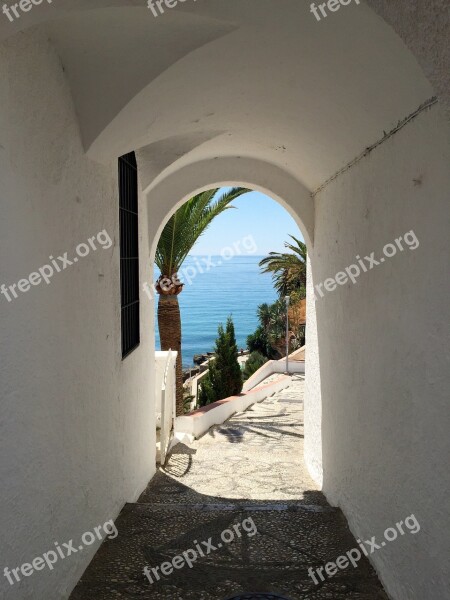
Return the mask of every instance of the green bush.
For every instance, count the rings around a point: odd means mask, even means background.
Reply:
[[[238,395],[241,393],[243,384],[242,373],[238,360],[238,350],[235,335],[234,325],[231,317],[229,316],[225,329],[221,323],[218,328],[218,335],[215,345],[215,359],[210,362],[208,375],[204,377],[200,385],[199,394],[199,405],[204,406],[211,403],[229,396]]]
[[[269,342],[268,337],[266,332],[262,326],[258,326],[253,334],[248,335],[247,340],[247,347],[250,353],[258,352],[267,357],[271,354],[272,350]]]
[[[251,377],[257,370],[267,362],[267,358],[262,354],[258,351],[253,351],[249,356],[245,364],[243,373],[244,381]]]
[[[213,386],[212,385],[209,374],[204,377],[199,385],[198,400],[198,406],[201,407],[205,406],[217,400],[216,399]]]

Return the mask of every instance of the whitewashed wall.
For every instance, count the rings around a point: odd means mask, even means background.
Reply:
[[[3,490],[0,517],[2,567],[15,568],[54,547],[54,541],[65,542],[116,516],[125,502],[135,500],[155,471],[155,434],[150,364],[155,340],[148,324],[153,308],[144,294],[141,309],[141,347],[121,362],[117,163],[103,167],[84,157],[79,132],[61,63],[44,37],[24,33],[0,48],[0,257],[0,283],[13,284],[48,262],[49,255],[57,256],[68,250],[70,256],[77,245],[105,228],[114,240],[113,248],[97,250],[57,275],[48,286],[43,283],[9,303],[0,295],[1,389],[0,477]],[[43,569],[12,588],[4,577],[0,577],[0,597],[10,599],[66,598],[95,551],[96,546],[58,562],[52,572]],[[141,202],[141,269],[143,281],[148,272],[147,207]]]
[[[318,304],[317,325],[308,293],[307,386],[305,402],[307,462],[332,502],[342,506],[356,535],[376,535],[413,511],[422,523],[422,533],[401,539],[372,558],[393,599],[412,600],[447,597],[448,565],[445,553],[448,520],[447,497],[449,353],[449,272],[448,128],[436,107],[418,118],[318,194],[314,207],[309,192],[434,93],[399,38],[363,5],[345,10],[312,28],[309,12],[298,2],[282,11],[273,3],[241,3],[232,15],[234,2],[203,4],[213,18],[199,23],[183,14],[184,32],[164,30],[154,19],[152,35],[140,28],[142,14],[85,12],[72,23],[56,23],[61,0],[48,34],[59,47],[67,72],[46,41],[27,31],[0,48],[0,118],[1,282],[13,283],[46,262],[48,255],[64,252],[104,228],[116,232],[115,250],[100,251],[55,278],[50,286],[35,288],[10,305],[0,296],[1,381],[2,387],[0,465],[5,492],[1,515],[4,564],[12,568],[115,515],[124,501],[135,499],[154,470],[154,408],[151,404],[153,349],[153,305],[143,296],[142,345],[125,363],[120,360],[117,188],[115,163],[102,167],[85,159],[65,76],[70,77],[88,139],[99,133],[90,153],[107,161],[117,150],[149,145],[142,153],[147,193],[142,203],[142,254],[147,257],[146,233],[154,243],[170,211],[195,191],[216,184],[246,183],[278,199],[298,220],[307,241],[315,241],[310,256],[315,284],[353,263],[356,254],[375,251],[413,227],[422,245],[413,253],[401,254],[361,279],[356,286],[339,288]],[[405,39],[422,53],[422,60],[445,92],[447,78],[436,49],[446,27],[436,8],[444,0],[422,3],[427,16],[417,28],[418,2],[383,2],[392,13],[400,5],[406,9],[391,19],[406,29]],[[6,598],[63,598],[90,558],[86,552],[59,564],[53,573],[34,574],[19,588],[0,590]],[[225,36],[238,15],[250,23]],[[110,101],[125,107],[113,121]],[[142,261],[142,280],[151,281],[151,269]],[[45,6],[31,10],[34,19],[45,13]],[[246,56],[245,71],[236,68]],[[120,44],[111,43],[120,29]],[[217,36],[216,46],[204,42]],[[147,51],[150,40],[157,51]]]
[[[256,161],[223,159],[193,163],[156,182],[147,192],[152,208],[151,238],[157,239],[167,213],[183,194],[220,183],[240,182],[257,189],[263,172],[266,192],[276,198],[283,198],[302,226],[306,238],[313,237],[308,295],[305,413],[305,451],[308,466],[330,501],[343,509],[356,536],[382,535],[384,530],[413,513],[424,523],[423,535],[409,535],[370,557],[389,593],[397,600],[423,600],[431,577],[440,595],[445,598],[448,570],[442,524],[448,522],[448,507],[443,492],[450,484],[443,457],[448,455],[449,322],[449,270],[450,262],[448,182],[448,125],[438,105],[433,105],[316,195],[313,216],[299,186],[288,187],[289,177]],[[312,284],[322,283],[354,262],[356,256],[382,252],[384,245],[413,229],[419,238],[421,247],[414,251],[407,250],[362,276],[356,285],[342,286],[314,304]],[[428,575],[416,567],[419,558]]]
[[[371,557],[390,595],[395,599],[418,600],[430,598],[449,598],[448,534],[449,520],[448,490],[450,486],[447,458],[450,454],[450,421],[448,405],[450,381],[450,204],[448,194],[450,187],[450,155],[448,127],[438,105],[421,115],[327,187],[316,198],[315,248],[311,258],[315,285],[353,263],[356,255],[380,254],[384,245],[413,229],[420,242],[419,249],[403,251],[360,277],[356,285],[346,284],[316,302],[320,374],[310,354],[314,339],[307,335],[306,449],[309,464],[318,465],[323,451],[323,486],[328,499],[343,509],[356,536],[366,539],[383,534],[384,530],[414,512],[421,525],[421,533],[402,537]],[[320,376],[321,405],[316,386]]]
[[[316,306],[314,301],[313,274],[311,261],[314,251],[310,246],[308,250],[307,268],[306,339],[305,364],[305,384],[304,407],[305,430],[304,451],[304,456],[309,472],[321,488],[323,484],[322,445],[322,410],[321,387],[320,357],[319,353],[316,310]]]

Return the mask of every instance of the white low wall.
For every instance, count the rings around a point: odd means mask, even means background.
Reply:
[[[205,433],[214,425],[220,424],[230,418],[233,414],[244,411],[253,404],[289,386],[290,380],[289,376],[284,376],[270,384],[261,386],[241,395],[224,399],[197,410],[187,415],[177,417],[175,424],[176,437],[181,440],[185,435],[189,439],[198,438]]]
[[[259,383],[272,374],[275,373],[274,363],[278,361],[275,361],[272,360],[267,362],[258,369],[249,379],[244,382],[243,388],[243,392],[246,392],[257,386]]]
[[[279,360],[270,360],[263,365],[244,383],[243,392],[246,392],[257,386],[262,381],[274,373],[286,373],[286,359],[281,359]],[[288,364],[289,374],[305,374],[305,362],[289,360]]]
[[[289,374],[305,374],[305,362],[301,361],[297,361],[289,360],[288,365]],[[285,373],[286,369],[286,364],[285,359],[281,359],[278,361],[274,361],[274,373]]]

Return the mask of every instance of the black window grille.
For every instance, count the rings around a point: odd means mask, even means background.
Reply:
[[[119,216],[120,238],[120,269],[121,291],[121,312],[122,358],[126,358],[140,343],[139,267],[138,238],[138,178],[136,158],[134,152],[121,156],[118,161],[119,181]]]

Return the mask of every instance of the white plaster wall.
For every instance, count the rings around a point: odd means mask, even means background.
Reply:
[[[307,281],[306,324],[305,379],[304,412],[305,425],[304,456],[309,472],[318,485],[322,487],[323,481],[322,452],[322,412],[320,359],[318,341],[317,322],[314,298],[313,281],[314,274],[312,268],[311,259],[315,250],[309,246],[307,261]]]
[[[429,581],[436,582],[436,598],[445,597],[446,566],[441,564],[446,500],[436,483],[448,488],[443,458],[448,455],[445,398],[448,388],[448,224],[448,201],[441,190],[448,190],[448,142],[436,109],[423,115],[326,188],[316,199],[316,227],[309,192],[434,93],[401,41],[363,6],[350,8],[313,27],[307,4],[288,2],[284,11],[272,2],[210,2],[204,3],[201,14],[228,23],[245,18],[237,32],[222,40],[223,25],[217,27],[218,43],[200,47],[203,37],[188,40],[185,59],[179,61],[177,27],[160,32],[165,45],[152,56],[156,71],[127,87],[131,100],[91,146],[91,153],[108,163],[102,168],[84,158],[61,64],[43,39],[24,34],[0,49],[0,117],[1,281],[13,282],[40,266],[49,254],[64,252],[105,226],[117,230],[116,166],[107,162],[115,152],[149,144],[141,153],[148,195],[141,203],[143,241],[148,230],[154,244],[168,214],[190,193],[217,183],[246,182],[278,199],[302,221],[316,284],[348,265],[358,252],[370,252],[414,226],[422,242],[419,252],[398,256],[351,289],[341,288],[322,301],[316,325],[308,288],[306,451],[308,464],[330,499],[343,507],[356,534],[374,535],[413,510],[425,524],[421,536],[404,538],[373,558],[393,598],[427,598]],[[36,288],[9,307],[0,296],[3,388],[1,465],[6,494],[2,520],[6,559],[12,567],[48,549],[55,539],[67,540],[117,512],[123,500],[135,498],[154,468],[154,410],[146,393],[152,386],[153,304],[143,295],[142,347],[124,362],[120,362],[118,246],[112,252],[100,251],[56,278],[48,288]],[[47,32],[58,45],[74,94],[102,118],[95,131],[104,127],[102,106],[112,93],[103,75],[123,91],[122,79],[146,52],[133,40],[160,40],[142,28],[136,38],[137,15],[87,13],[77,20],[56,18],[69,2],[47,7],[56,20]],[[64,594],[62,581],[75,582],[88,558],[83,554],[59,565],[54,574],[34,574],[20,591],[23,598]],[[447,56],[436,50],[436,34],[446,30],[435,0],[423,4],[430,17],[425,57]],[[394,21],[417,33],[416,50],[425,47],[415,11],[405,20],[396,13]],[[196,35],[212,29],[210,19],[188,30]],[[151,270],[142,262],[142,280],[152,281]],[[201,3],[184,4],[187,10],[198,11]],[[35,18],[45,10],[44,6],[29,13]],[[152,29],[161,26],[160,20],[149,19]],[[423,174],[421,186],[411,183]],[[369,4],[398,5],[374,0]],[[24,16],[17,26],[29,26]],[[227,96],[220,85],[227,79]],[[74,8],[85,2],[70,0]]]
[[[10,303],[0,295],[1,383],[0,463],[2,494],[0,517],[2,567],[15,568],[54,547],[54,542],[78,541],[83,533],[116,516],[125,502],[135,500],[155,471],[155,432],[152,399],[152,361],[154,342],[151,327],[146,326],[153,309],[145,294],[141,301],[141,347],[121,362],[117,168],[115,162],[101,167],[84,156],[71,98],[61,64],[46,38],[27,32],[0,46],[0,256],[0,283],[13,284],[47,262],[49,255],[71,254],[79,243],[106,229],[114,240],[113,248],[98,250],[54,277],[50,285],[41,284]],[[66,598],[98,546],[90,547],[57,563],[53,571],[43,569],[11,588],[1,572],[0,597],[7,599],[33,600]],[[141,269],[143,280],[148,266],[147,206],[141,201]]]
[[[448,405],[450,382],[450,213],[449,132],[441,107],[437,105],[422,114],[328,186],[316,198],[315,246],[311,258],[315,284],[322,282],[353,263],[356,255],[365,256],[374,251],[379,255],[384,245],[412,229],[421,243],[417,250],[400,253],[361,277],[356,285],[346,284],[316,302],[322,402],[322,436],[316,432],[321,408],[310,409],[312,386],[316,387],[319,373],[311,370],[310,352],[316,352],[307,333],[306,453],[309,465],[320,464],[320,437],[323,445],[323,487],[329,500],[342,508],[355,535],[364,539],[383,536],[383,531],[414,512],[421,526],[420,533],[399,538],[371,557],[389,594],[397,600],[449,599],[448,533],[450,526],[448,494],[450,479],[448,468],[450,419]],[[308,328],[314,326],[308,314]]]

